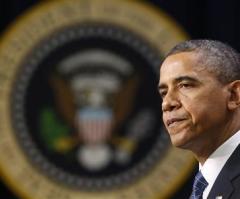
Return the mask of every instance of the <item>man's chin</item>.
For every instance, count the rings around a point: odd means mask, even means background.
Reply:
[[[172,145],[175,147],[182,149],[187,149],[189,148],[185,145],[187,144],[179,143],[172,142]]]
[[[190,147],[190,143],[185,139],[181,139],[175,137],[175,136],[171,136],[173,137],[170,137],[172,145],[175,147],[183,149],[189,149]]]

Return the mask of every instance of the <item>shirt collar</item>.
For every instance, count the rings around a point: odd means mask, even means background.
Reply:
[[[208,185],[207,189],[209,189],[210,190],[214,183],[218,175],[229,158],[240,142],[240,130],[232,136],[227,140],[213,152],[202,166],[199,163],[199,168],[201,171],[204,177],[208,183]]]

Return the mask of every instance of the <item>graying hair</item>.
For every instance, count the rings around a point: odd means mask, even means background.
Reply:
[[[217,79],[222,83],[228,83],[236,80],[240,80],[240,56],[238,52],[228,45],[223,43],[219,41],[211,40],[189,40],[178,44],[166,55],[165,59],[170,56],[178,53],[185,52],[196,52],[199,56],[199,62],[201,66],[205,66],[208,71],[216,75]]]

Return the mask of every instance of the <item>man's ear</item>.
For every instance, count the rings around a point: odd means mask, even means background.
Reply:
[[[229,97],[227,104],[227,105],[229,109],[229,110],[233,110],[239,107],[240,107],[240,80],[236,80],[232,82],[228,85]]]

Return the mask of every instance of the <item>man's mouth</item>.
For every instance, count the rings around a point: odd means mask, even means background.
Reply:
[[[170,118],[172,119],[168,119],[166,123],[167,125],[167,127],[171,127],[171,126],[176,124],[186,119],[182,118]]]

